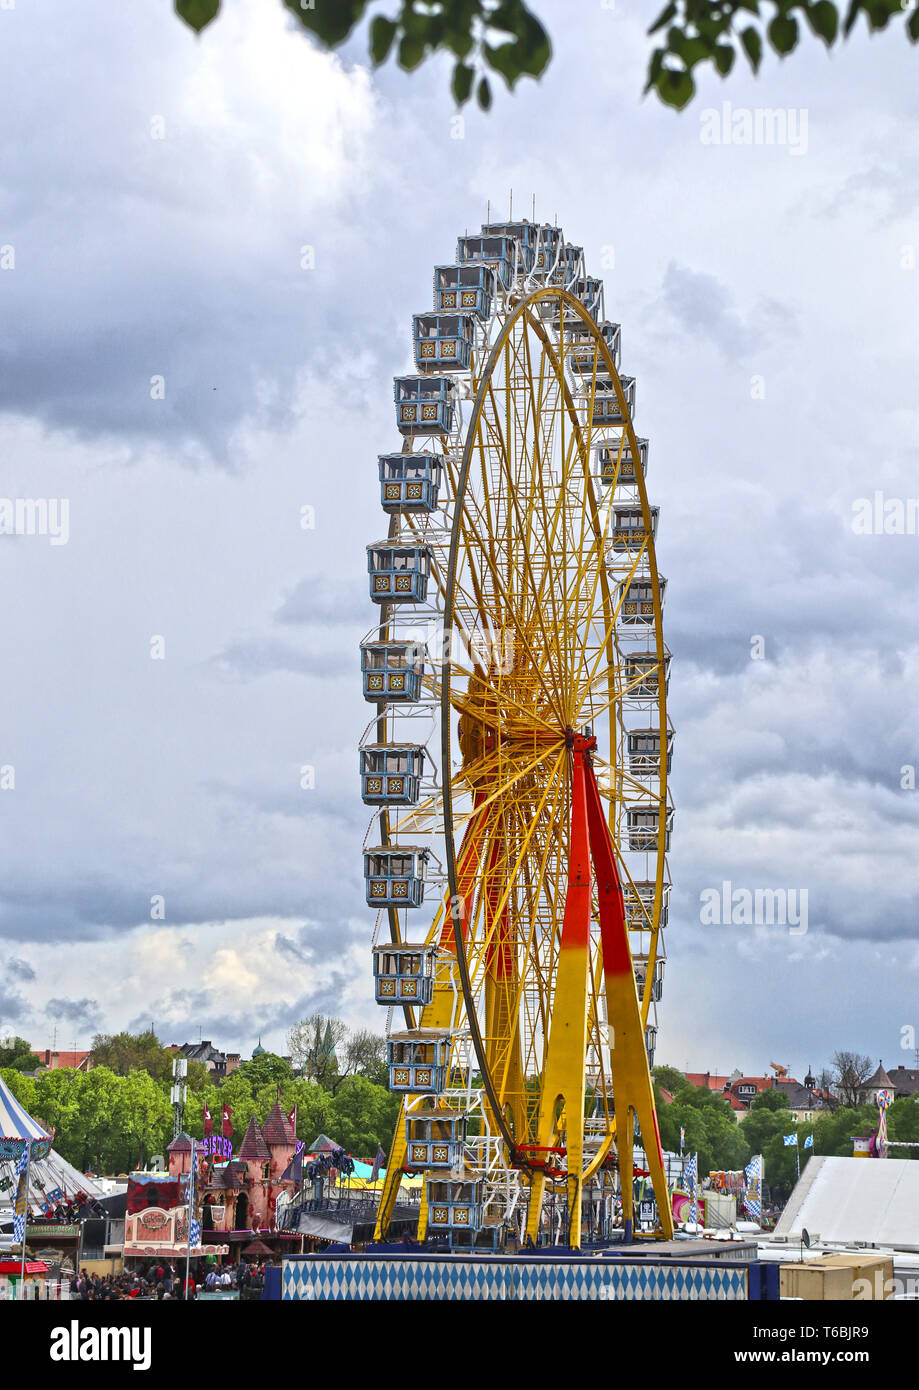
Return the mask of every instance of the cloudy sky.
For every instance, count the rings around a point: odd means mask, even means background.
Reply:
[[[623,324],[623,368],[638,377],[638,431],[651,439],[650,494],[661,509],[658,562],[667,578],[674,758],[673,902],[658,1059],[695,1070],[818,1065],[842,1046],[913,1066],[907,1029],[919,1027],[919,797],[907,770],[919,763],[918,535],[863,534],[852,525],[858,498],[919,498],[919,189],[917,56],[898,32],[825,54],[815,40],[784,65],[767,59],[760,79],[705,80],[698,101],[680,116],[640,96],[655,3],[535,0],[556,45],[549,74],[455,127],[446,67],[434,61],[413,76],[367,70],[363,36],[334,58],[320,53],[271,0],[238,0],[197,40],[165,3],[17,3],[0,9],[0,80],[5,95],[0,207],[0,421],[0,496],[68,499],[67,544],[25,534],[0,537],[5,656],[0,694],[0,1033],[19,1031],[39,1046],[87,1045],[93,1032],[153,1022],[166,1042],[205,1035],[227,1050],[282,1045],[288,1025],[317,1007],[380,1028],[369,992],[370,915],[362,900],[356,746],[368,714],[359,690],[355,647],[370,624],[363,546],[381,534],[375,454],[396,447],[390,379],[409,366],[410,314],[429,305],[432,265],[452,261],[456,236],[508,202],[559,222],[605,278],[608,315]],[[723,885],[806,890],[808,930],[700,922],[700,893]],[[793,111],[794,144],[711,143],[737,114],[766,107]]]

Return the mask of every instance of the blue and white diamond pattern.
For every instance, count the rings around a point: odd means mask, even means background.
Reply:
[[[312,1258],[283,1260],[282,1299],[286,1301],[313,1300],[321,1301],[532,1300],[674,1301],[747,1300],[747,1271],[714,1263],[704,1266],[657,1264],[645,1259],[631,1263],[607,1260],[469,1260]]]

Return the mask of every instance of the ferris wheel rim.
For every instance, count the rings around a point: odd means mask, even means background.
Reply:
[[[547,299],[559,301],[560,323],[559,357],[564,358],[564,331],[566,310],[571,310],[589,330],[590,338],[615,389],[623,421],[622,429],[636,463],[641,455],[616,363],[592,313],[565,288],[540,286],[517,301],[499,331],[483,367],[467,428],[454,492],[449,554],[445,577],[443,618],[445,634],[452,633],[464,506],[473,451],[487,393],[499,358],[515,326],[522,320],[532,327],[555,362],[565,406],[577,437],[579,457],[585,459],[591,444],[584,445],[582,429],[561,362],[557,361],[555,347],[539,317],[530,312],[532,305]],[[465,1020],[491,1112],[516,1166],[529,1167],[509,1126],[495,1086],[479,1020],[477,1003],[470,975],[458,885],[452,766],[454,739],[452,730],[451,661],[448,654],[440,669],[442,807],[447,885],[456,967],[464,1003]],[[650,524],[650,512],[642,471],[637,465],[635,474],[648,541],[645,550],[653,596],[656,660],[661,671],[665,660],[659,578]],[[659,924],[665,869],[664,835],[659,834],[652,921]],[[647,1024],[659,928],[652,929],[642,1008],[642,1025]],[[667,757],[661,755],[659,773],[659,818],[662,822],[667,804]],[[598,537],[596,498],[589,470],[585,468],[586,497],[589,501],[594,532]],[[667,739],[665,681],[658,679],[658,701],[662,738]],[[608,1151],[615,1130],[613,1116],[608,1113],[608,1131],[602,1152]],[[601,554],[603,588],[607,591],[608,579]],[[599,1156],[587,1167],[591,1172],[598,1166]]]

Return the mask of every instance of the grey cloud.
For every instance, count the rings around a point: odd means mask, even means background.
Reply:
[[[98,1027],[102,1021],[102,1014],[97,1000],[88,998],[74,999],[66,997],[56,997],[48,1000],[44,1010],[52,1019],[73,1025],[81,1031],[86,1032]]]
[[[278,611],[277,620],[286,624],[321,624],[328,627],[350,622],[366,627],[373,611],[369,603],[367,582],[358,578],[342,580],[329,577],[311,576],[302,580],[286,598]],[[358,556],[355,564],[362,563],[364,556]],[[379,538],[370,536],[368,543]]]
[[[25,960],[15,957],[10,957],[5,964],[6,973],[12,979],[20,981],[32,981],[36,979],[36,973],[32,966]]]
[[[219,669],[243,678],[256,678],[277,673],[288,673],[320,679],[333,679],[359,671],[359,657],[356,650],[350,654],[331,648],[328,640],[321,640],[303,650],[272,638],[264,638],[234,644],[227,648],[214,660]]]
[[[772,298],[760,302],[746,322],[734,307],[731,294],[727,286],[715,276],[671,262],[668,266],[664,277],[662,295],[665,308],[687,333],[696,338],[707,338],[729,359],[746,356],[753,350],[769,345],[776,336],[796,331],[795,315],[788,306]]]

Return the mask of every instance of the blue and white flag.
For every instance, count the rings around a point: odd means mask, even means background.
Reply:
[[[798,1137],[796,1133],[795,1134],[787,1135],[783,1137],[784,1146],[797,1146],[798,1142]]]
[[[743,1203],[747,1211],[754,1220],[759,1221],[762,1215],[762,1187],[763,1165],[762,1155],[755,1155],[744,1169],[746,1184]]]
[[[201,1229],[200,1222],[195,1218],[196,1204],[196,1179],[198,1168],[197,1146],[195,1140],[192,1140],[189,1191],[189,1248],[195,1248],[201,1244]]]
[[[806,1136],[803,1146],[805,1148],[812,1148],[814,1140],[813,1134]]]
[[[14,1202],[14,1221],[13,1225],[14,1243],[21,1245],[24,1243],[27,1214],[26,1185],[26,1172],[29,1161],[29,1143],[27,1139],[15,1169],[18,1181]]]
[[[696,1201],[697,1163],[697,1153],[687,1160],[683,1170],[683,1177],[691,1200],[690,1205],[690,1220],[694,1225],[698,1219],[698,1206]]]

